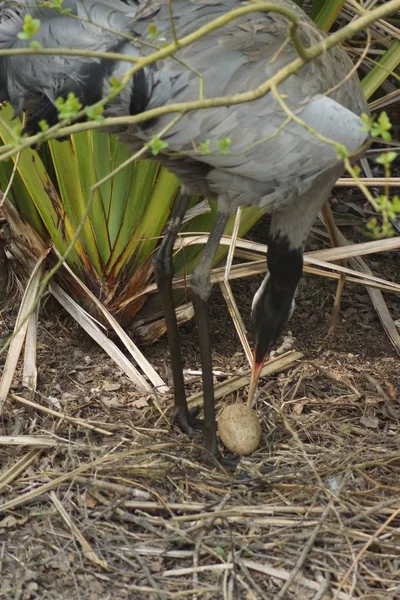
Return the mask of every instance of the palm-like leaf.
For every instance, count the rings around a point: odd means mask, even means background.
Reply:
[[[65,253],[80,225],[81,230],[73,249],[66,257],[68,265],[124,325],[131,321],[146,302],[148,296],[142,293],[152,278],[152,256],[161,236],[179,193],[179,183],[175,176],[155,162],[148,160],[129,162],[130,152],[112,135],[94,132],[82,132],[63,142],[51,141],[39,150],[27,150],[14,160],[17,170],[8,196],[25,219],[30,223],[45,243],[53,243],[59,254]],[[140,327],[141,336],[148,333],[142,341],[150,342],[163,332],[163,327],[153,322],[160,309],[154,297],[146,312],[147,320],[154,323],[147,328]],[[176,255],[176,264],[179,274],[189,273],[196,263],[201,246],[195,245]],[[0,138],[4,144],[13,143],[13,132],[12,109],[6,106],[0,113]],[[195,218],[186,227],[186,231],[209,231],[215,215],[215,205],[210,211]],[[13,163],[0,162],[0,182],[4,190],[10,180]],[[259,211],[245,211],[240,234],[244,234],[258,218]],[[94,193],[88,216],[84,219],[93,186],[103,179],[107,179]],[[106,177],[126,161],[127,165],[111,177]],[[185,298],[183,291],[176,293],[177,302]],[[76,287],[73,293],[82,295]],[[222,249],[218,259],[227,251]],[[85,302],[85,297],[81,296],[79,300]]]

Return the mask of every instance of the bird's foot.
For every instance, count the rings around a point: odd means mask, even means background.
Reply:
[[[221,454],[221,459],[220,457],[219,461],[224,468],[229,472],[234,473],[236,470],[240,460],[240,457],[232,454],[228,455],[230,456],[222,456]]]
[[[207,451],[205,453],[203,450],[203,455],[206,463],[211,467],[217,467],[221,468],[227,472],[231,475],[234,474],[238,465],[240,458],[231,454],[228,456],[222,455],[218,448],[214,455]]]
[[[207,435],[204,431],[206,439],[202,439],[204,448],[202,452],[202,456],[205,462],[211,467],[217,467],[222,468],[230,473],[234,473],[239,462],[239,458],[232,454],[225,456],[219,451],[217,437],[211,434]],[[185,410],[178,407],[175,407],[172,419],[172,424],[178,426],[183,432],[192,437],[199,439],[204,430],[204,420],[196,417],[201,411],[201,407],[196,407],[190,410]]]
[[[225,455],[220,452],[218,445],[218,439],[214,432],[207,432],[205,429],[203,444],[204,447],[203,454],[205,460],[209,466],[218,467],[222,468],[231,474],[235,472],[240,458],[229,452],[229,454]]]
[[[200,407],[196,407],[190,410],[186,409],[182,409],[178,407],[175,407],[172,419],[172,424],[177,426],[185,433],[192,437],[197,437],[199,433],[203,430],[204,421],[201,419],[196,418],[200,412],[201,408]]]

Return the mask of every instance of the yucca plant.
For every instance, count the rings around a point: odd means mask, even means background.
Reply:
[[[45,244],[53,244],[59,255],[64,255],[79,225],[84,222],[81,231],[72,251],[67,254],[66,263],[119,321],[124,326],[131,322],[146,302],[148,295],[143,293],[153,276],[152,257],[179,194],[179,183],[175,176],[152,160],[129,161],[130,153],[114,136],[95,132],[81,132],[62,142],[52,140],[37,150],[27,149],[12,161],[0,162],[0,185],[4,191],[13,179],[7,196],[25,220],[30,223]],[[151,309],[146,309],[147,326],[138,328],[142,342],[150,343],[163,332],[163,326],[156,318],[160,317],[158,303],[153,301]],[[12,120],[12,109],[5,105],[0,113],[0,138],[4,144],[12,144],[15,130],[20,127],[19,121]],[[189,221],[185,228],[189,232],[208,232],[213,221],[216,206],[211,206]],[[177,254],[176,261],[178,273],[184,275],[192,270],[202,246],[194,245]],[[241,226],[241,235],[257,220],[259,211],[245,211]],[[84,219],[91,188],[102,179],[106,180],[95,192],[87,218]],[[72,294],[87,306],[88,300],[82,289],[74,284]],[[107,175],[126,162],[125,167],[107,180]],[[176,293],[178,304],[184,297],[184,290]],[[61,269],[59,275],[65,282],[66,274]],[[193,198],[193,206],[197,203],[198,198]]]

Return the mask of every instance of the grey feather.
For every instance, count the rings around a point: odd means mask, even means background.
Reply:
[[[258,205],[268,212],[290,204],[310,190],[321,173],[329,171],[340,163],[333,148],[319,140],[305,129],[292,121],[282,127],[287,115],[278,107],[272,93],[252,103],[193,112],[184,116],[166,136],[169,154],[158,159],[178,175],[188,190],[218,197],[233,211],[238,205]],[[298,56],[287,38],[287,20],[281,15],[271,12],[249,14],[146,69],[140,81],[136,80],[108,107],[107,114],[118,116],[129,114],[135,104],[149,109],[199,99],[199,71],[203,76],[205,97],[209,98],[253,90]],[[167,3],[159,0],[147,0],[134,7],[117,0],[87,1],[66,0],[64,4],[75,18],[48,8],[36,8],[36,0],[17,2],[1,2],[0,49],[25,47],[29,43],[17,38],[26,13],[40,19],[41,27],[36,37],[44,47],[57,49],[63,47],[106,51],[118,47],[118,51],[135,56],[144,56],[150,53],[148,27],[152,22],[163,41],[173,41]],[[279,92],[296,115],[323,135],[343,144],[353,153],[362,145],[367,136],[361,129],[360,115],[368,109],[356,75],[345,79],[353,64],[342,48],[335,48],[305,66],[279,86]],[[0,58],[0,99],[11,101],[17,114],[25,107],[32,113],[39,109],[44,97],[52,102],[61,93],[78,90],[85,97],[91,74],[96,64],[103,69],[95,81],[101,95],[107,94],[109,75],[121,77],[130,65],[125,62],[102,64],[91,58],[27,56]],[[174,0],[172,5],[176,34],[181,37],[241,4],[239,0]],[[171,115],[165,115],[146,125],[119,129],[120,137],[135,150],[170,123]],[[319,41],[323,35],[291,0],[278,0],[302,17],[301,37],[305,46]],[[219,152],[215,142],[225,137],[231,138],[231,152],[226,156]],[[211,139],[212,154],[193,153],[193,148]]]

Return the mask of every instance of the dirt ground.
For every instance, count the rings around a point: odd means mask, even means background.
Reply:
[[[241,459],[234,474],[204,465],[199,447],[176,429],[170,429],[171,395],[154,399],[140,396],[130,382],[51,299],[45,302],[40,318],[38,354],[38,392],[32,400],[81,421],[70,422],[20,404],[18,398],[29,396],[17,385],[0,426],[0,435],[32,436],[25,446],[4,445],[0,458],[0,504],[11,503],[0,515],[0,598],[106,600],[171,598],[210,599],[340,598],[391,599],[400,598],[400,514],[399,361],[376,316],[365,288],[348,284],[343,295],[340,325],[335,335],[326,337],[336,283],[313,276],[305,276],[298,294],[296,312],[290,324],[295,348],[305,354],[294,367],[263,380],[256,408],[264,429],[260,448],[250,457]],[[222,295],[215,289],[211,306],[211,326],[216,382],[224,380],[248,369]],[[181,329],[188,395],[200,389],[198,349],[194,322],[188,322]],[[373,272],[394,281],[400,281],[400,253],[370,257]],[[165,337],[146,350],[146,355],[168,384],[172,384]],[[252,297],[260,278],[233,283],[233,289],[247,324]],[[3,310],[0,344],[12,330],[16,308]],[[400,297],[384,295],[395,319],[400,315]],[[309,248],[323,247],[322,236],[312,235]],[[252,235],[262,241],[265,224],[259,223]],[[42,447],[33,444],[40,437]]]

